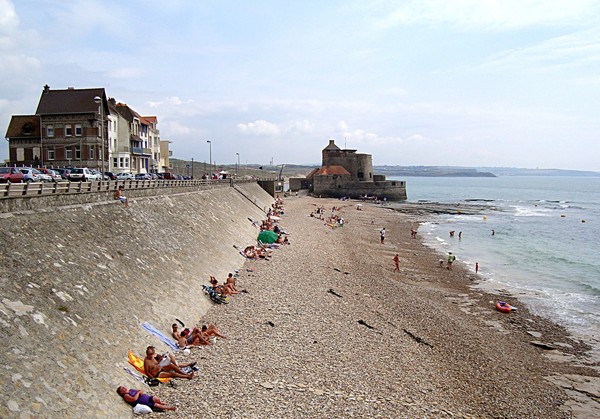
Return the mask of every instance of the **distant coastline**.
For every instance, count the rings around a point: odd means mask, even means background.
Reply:
[[[490,177],[513,176],[540,176],[573,177],[600,177],[600,172],[559,169],[532,169],[508,167],[474,167],[452,166],[417,166],[382,165],[373,167],[374,173],[385,175],[389,177]],[[238,173],[243,176],[268,177],[276,176],[281,172],[284,177],[303,177],[314,169],[321,166],[317,164],[284,164],[282,169],[281,165],[273,165],[246,164],[237,168]],[[206,163],[193,161],[193,169],[190,161],[173,158],[171,162],[174,173],[183,175],[200,174],[206,172]],[[230,173],[236,173],[236,164],[229,165],[225,164],[217,166],[219,170],[224,170]]]

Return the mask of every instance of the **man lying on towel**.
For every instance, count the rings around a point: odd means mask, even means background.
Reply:
[[[146,350],[146,356],[144,360],[144,370],[149,377],[156,378],[183,378],[192,379],[194,375],[194,370],[189,374],[184,373],[176,361],[173,355],[169,354],[165,355],[157,355],[156,352],[155,347],[149,345]],[[190,364],[181,365],[181,367],[194,367],[196,363],[195,362]]]

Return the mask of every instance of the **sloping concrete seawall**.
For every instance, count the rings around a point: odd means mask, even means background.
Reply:
[[[131,410],[115,393],[116,386],[121,385],[139,388],[143,386],[125,372],[129,348],[142,357],[146,345],[155,345],[160,352],[168,347],[142,328],[141,323],[147,321],[167,334],[176,317],[190,324],[197,322],[211,304],[201,290],[211,274],[224,281],[227,273],[242,266],[244,260],[232,245],[245,245],[255,242],[258,231],[247,219],[264,219],[264,211],[272,202],[272,198],[255,183],[240,186],[168,195],[133,198],[128,209],[113,199],[92,204],[63,206],[49,209],[0,214],[0,233],[3,249],[0,259],[0,336],[4,349],[0,379],[1,388],[0,417],[116,417],[129,415]]]

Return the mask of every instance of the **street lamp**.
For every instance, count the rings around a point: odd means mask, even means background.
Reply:
[[[209,145],[209,165],[210,175],[210,179],[212,179],[213,172],[212,165],[212,145],[211,140],[207,140],[207,142]]]
[[[191,166],[192,164],[191,170],[192,168],[191,173],[191,178],[193,181],[194,177],[194,159],[192,156],[191,161]]]
[[[236,179],[238,175],[238,171],[240,162],[240,157],[239,153],[236,153],[237,157],[236,170]]]
[[[100,120],[101,142],[102,140],[101,151],[102,155],[101,156],[101,169],[100,188],[102,188],[102,182],[104,178],[104,161],[105,157],[104,146],[104,117],[103,102],[101,96],[96,96],[94,99],[95,103],[99,104],[101,120]]]

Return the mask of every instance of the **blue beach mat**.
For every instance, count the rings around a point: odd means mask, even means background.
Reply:
[[[173,339],[165,335],[153,326],[147,322],[143,322],[141,326],[146,330],[160,339],[164,343],[168,346],[175,352],[179,352],[179,347],[177,346],[177,342]]]

